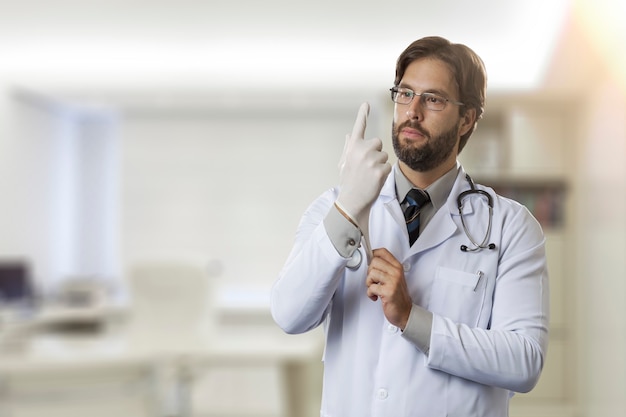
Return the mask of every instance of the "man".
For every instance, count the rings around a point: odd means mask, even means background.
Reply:
[[[496,195],[492,189],[474,184],[456,160],[483,112],[487,79],[482,61],[471,49],[435,36],[414,41],[398,58],[392,98],[395,103],[392,136],[398,163],[390,167],[379,139],[364,140],[368,105],[361,106],[352,134],[348,136],[340,164],[340,186],[323,194],[308,208],[301,221],[292,251],[272,290],[271,308],[275,321],[288,333],[301,333],[325,324],[324,382],[321,415],[325,417],[406,416],[461,416],[500,417],[508,415],[508,401],[513,392],[527,392],[535,386],[544,364],[548,339],[548,288],[544,241],[541,228],[526,208],[513,201]]]

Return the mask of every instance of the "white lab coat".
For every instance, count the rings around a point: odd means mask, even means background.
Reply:
[[[548,338],[548,284],[543,233],[539,225],[526,208],[511,200],[496,196],[493,190],[477,185],[494,196],[493,225],[489,241],[497,244],[497,250],[460,251],[461,244],[472,246],[463,230],[458,212],[457,195],[470,187],[461,168],[446,205],[437,211],[413,247],[409,247],[404,218],[396,195],[393,169],[369,215],[372,248],[386,247],[403,265],[413,303],[432,311],[433,321],[429,352],[426,356],[385,319],[380,302],[374,302],[367,297],[365,283],[367,264],[363,261],[358,271],[346,268],[347,259],[340,256],[328,238],[323,221],[337,196],[337,189],[331,189],[318,198],[303,215],[292,251],[272,290],[271,307],[274,319],[287,333],[302,333],[325,323],[324,383],[321,413],[323,417],[461,417],[507,417],[509,399],[513,392],[527,392],[535,386],[544,363]],[[482,241],[488,222],[488,207],[482,198],[473,195],[463,206],[466,223],[475,240]]]

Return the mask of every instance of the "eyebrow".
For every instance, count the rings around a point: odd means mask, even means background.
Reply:
[[[418,94],[425,93],[431,93],[439,95],[445,98],[450,99],[451,95],[449,94],[445,91],[435,88],[431,88],[425,90]],[[405,83],[401,83],[397,85],[399,86],[398,87],[406,88],[416,92],[416,90],[411,86]]]

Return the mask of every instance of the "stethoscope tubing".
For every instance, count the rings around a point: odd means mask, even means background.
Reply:
[[[476,189],[474,182],[468,173],[465,177],[470,185],[470,190],[467,190],[459,194],[457,198],[457,204],[462,225],[464,232],[474,247],[469,247],[466,245],[461,245],[460,250],[464,252],[472,252],[479,251],[483,249],[488,249],[492,250],[496,249],[496,245],[493,243],[487,243],[490,238],[493,220],[493,198],[487,191]],[[481,243],[477,243],[469,231],[466,225],[463,213],[463,203],[466,197],[473,194],[486,197],[489,210],[488,228]]]

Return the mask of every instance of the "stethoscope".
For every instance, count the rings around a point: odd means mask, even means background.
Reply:
[[[461,245],[459,249],[463,252],[472,252],[479,251],[483,249],[488,249],[492,250],[496,249],[496,245],[493,243],[487,243],[489,239],[491,232],[493,216],[493,198],[489,193],[483,190],[476,189],[474,182],[468,173],[466,174],[466,178],[470,185],[471,189],[460,193],[457,198],[457,203],[463,229],[467,237],[473,245],[475,247],[469,247],[466,245]],[[471,194],[475,194],[486,197],[489,210],[488,226],[484,238],[480,244],[476,242],[467,228],[464,220],[463,211],[463,203],[465,198]]]
[[[473,247],[464,244],[459,247],[462,252],[475,252],[484,249],[495,250],[497,246],[493,243],[487,243],[490,237],[492,227],[493,215],[493,198],[488,192],[476,188],[473,180],[468,173],[466,174],[466,178],[471,187],[470,189],[460,193],[457,198],[457,204],[463,229],[467,237],[470,241]],[[484,237],[481,243],[476,242],[466,226],[463,214],[463,203],[468,196],[472,195],[473,193],[486,198],[489,209],[489,213],[488,226]],[[349,260],[346,266],[351,269],[358,269],[361,264],[363,256],[358,248]]]

